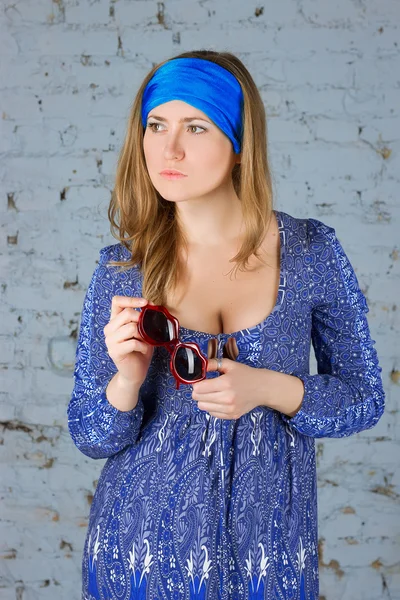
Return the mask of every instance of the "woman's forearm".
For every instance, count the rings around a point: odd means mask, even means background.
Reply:
[[[267,369],[261,369],[262,372],[261,376],[264,380],[264,384],[261,388],[263,394],[260,405],[269,407],[285,414],[291,418],[297,413],[301,406],[304,394],[304,386],[302,380],[295,376]]]

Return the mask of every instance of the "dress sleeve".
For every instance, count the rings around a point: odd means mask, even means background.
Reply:
[[[359,287],[358,280],[349,260],[336,236],[334,229],[314,219],[309,219],[309,262],[313,276],[314,290],[312,312],[311,338],[316,358],[318,375],[293,373],[302,380],[304,385],[304,397],[299,411],[293,417],[283,416],[287,423],[301,433],[313,437],[344,437],[374,427],[384,412],[385,400],[381,376],[381,371],[366,317],[369,310],[365,297]]]
[[[106,397],[106,389],[109,382],[117,371],[114,363],[108,354],[103,330],[110,318],[112,297],[116,294],[114,280],[111,273],[112,269],[106,266],[107,261],[116,259],[112,254],[114,246],[109,246],[100,250],[100,260],[94,272],[84,299],[75,362],[73,391],[67,410],[69,431],[74,443],[83,454],[95,459],[110,457],[127,446],[136,442],[142,421],[144,408],[141,396],[134,410],[124,412],[113,406]]]

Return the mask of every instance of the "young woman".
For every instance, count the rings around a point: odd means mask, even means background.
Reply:
[[[366,318],[367,304],[352,267],[333,229],[315,218],[299,219],[272,208],[272,188],[267,156],[265,111],[254,81],[241,61],[231,54],[195,50],[159,64],[145,78],[132,107],[126,138],[121,152],[109,214],[117,244],[103,248],[84,301],[75,366],[74,387],[68,411],[70,433],[76,446],[90,458],[107,458],[92,503],[83,560],[83,598],[163,600],[168,599],[285,599],[318,600],[317,497],[314,437],[344,437],[374,426],[385,410],[380,368]],[[317,356],[318,374],[308,374],[311,343]]]

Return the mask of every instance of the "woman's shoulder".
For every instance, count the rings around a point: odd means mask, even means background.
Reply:
[[[114,294],[123,295],[141,295],[142,277],[139,265],[135,264],[125,265],[121,264],[115,265],[114,262],[123,263],[128,263],[131,259],[131,253],[122,243],[117,243],[102,247],[99,251],[100,257],[98,262],[97,271],[97,276],[99,283],[107,286]]]
[[[365,296],[360,292],[357,276],[347,253],[338,237],[334,228],[326,223],[314,218],[296,218],[286,213],[281,213],[283,216],[282,221],[284,231],[296,233],[298,237],[290,238],[290,233],[286,237],[287,252],[294,258],[303,255],[304,259],[304,265],[313,270],[318,280],[324,280],[331,282],[337,280],[342,282],[342,293],[349,296],[354,305],[360,305],[368,312]]]
[[[282,211],[277,211],[278,215],[280,218],[282,230],[290,236],[294,236],[301,240],[309,243],[316,242],[322,242],[327,243],[334,240],[336,233],[334,228],[328,224],[313,217],[297,217]]]
[[[111,263],[117,262],[128,263],[132,259],[130,250],[120,243],[115,243],[101,248],[99,252],[100,255],[99,264],[109,269],[112,269],[115,273],[122,272],[132,272],[139,274],[140,272],[139,264],[130,264],[129,266],[117,265]]]
[[[101,262],[106,263],[110,261],[128,261],[131,256],[130,252],[124,245],[120,243],[115,243],[117,244],[112,244],[101,248],[99,252],[100,256]]]

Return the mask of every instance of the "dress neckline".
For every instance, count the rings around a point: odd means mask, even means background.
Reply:
[[[280,211],[273,210],[277,221],[280,239],[280,271],[279,284],[276,302],[271,312],[259,323],[253,326],[229,333],[218,333],[220,334],[211,333],[190,329],[180,325],[179,332],[187,336],[201,338],[220,338],[220,339],[232,337],[236,338],[252,336],[252,334],[264,328],[273,317],[275,313],[281,309],[286,285],[286,252],[285,235],[283,219]]]

